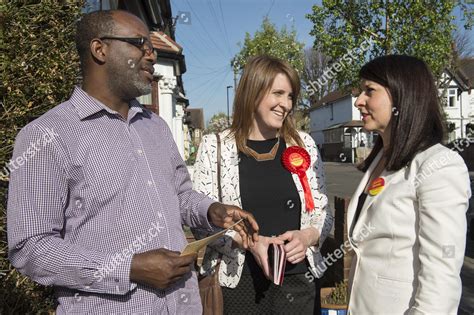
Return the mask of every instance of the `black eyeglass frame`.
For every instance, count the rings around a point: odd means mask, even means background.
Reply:
[[[149,55],[154,54],[154,50],[153,46],[151,42],[148,38],[144,37],[123,37],[107,36],[103,36],[98,39],[103,40],[117,40],[128,43],[138,48],[143,51],[147,54]]]

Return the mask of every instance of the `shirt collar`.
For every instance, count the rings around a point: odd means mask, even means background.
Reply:
[[[87,93],[80,87],[76,86],[70,99],[71,103],[75,108],[81,120],[86,118],[103,110],[115,115],[119,113],[111,109],[98,100],[91,96]],[[129,104],[129,108],[136,113],[144,114],[144,108],[136,99],[132,99]]]

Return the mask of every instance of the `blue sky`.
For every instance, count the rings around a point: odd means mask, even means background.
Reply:
[[[301,0],[171,0],[173,15],[182,14],[176,25],[176,41],[182,46],[186,61],[187,71],[183,76],[185,91],[192,108],[203,108],[206,122],[215,114],[219,112],[227,112],[226,85],[234,86],[232,69],[230,65],[230,59],[240,51],[239,42],[243,43],[246,31],[253,35],[256,30],[260,28],[264,16],[268,15],[272,23],[276,25],[279,30],[285,24],[289,30],[293,25],[297,32],[297,39],[308,47],[312,46],[314,40],[309,34],[313,24],[304,16],[312,11],[311,7],[321,1]],[[230,111],[231,110],[234,92],[232,88],[229,92]],[[457,17],[461,13],[456,12]]]

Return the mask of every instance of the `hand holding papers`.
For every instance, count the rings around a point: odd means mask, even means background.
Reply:
[[[273,280],[274,284],[279,285],[283,284],[284,275],[286,264],[286,254],[284,249],[284,245],[278,244],[269,244],[268,255],[269,266],[273,275]]]
[[[187,244],[187,245],[183,251],[180,256],[183,256],[194,253],[198,253],[200,249],[219,238],[223,236],[228,230],[232,230],[236,225],[240,223],[244,219],[241,219],[227,229],[225,229],[217,233],[200,240],[195,241]]]
[[[236,206],[224,204],[217,202],[211,204],[208,210],[208,220],[217,227],[226,228],[234,224],[233,230],[239,233],[242,239],[242,248],[247,249],[254,246],[258,239],[258,234],[259,228],[257,223],[252,214]],[[245,220],[238,224],[233,223],[243,219]]]

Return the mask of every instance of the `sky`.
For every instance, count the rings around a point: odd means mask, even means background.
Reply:
[[[252,35],[260,28],[263,18],[268,15],[269,19],[279,29],[285,26],[289,29],[294,26],[297,33],[297,40],[304,43],[306,47],[312,47],[314,39],[309,34],[312,28],[312,23],[304,16],[312,12],[312,6],[320,3],[320,1],[308,0],[171,0],[173,16],[179,16],[176,26],[176,42],[182,46],[185,57],[187,71],[183,75],[185,93],[190,102],[190,108],[203,108],[206,122],[215,114],[219,112],[227,113],[227,86],[234,86],[233,73],[230,61],[240,50],[239,41],[242,45],[247,31]],[[234,93],[233,87],[229,92],[229,106],[231,112]],[[460,23],[460,12],[454,12],[457,17],[456,23]],[[471,36],[474,41],[474,32],[470,31]]]

